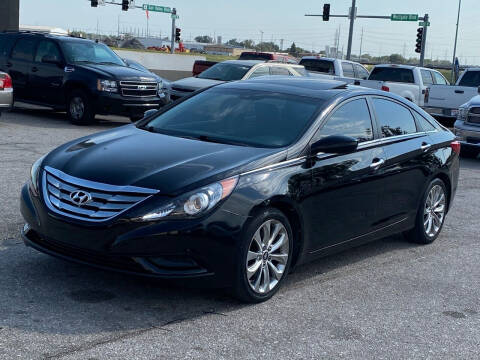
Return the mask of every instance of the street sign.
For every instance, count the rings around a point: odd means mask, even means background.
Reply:
[[[142,8],[146,11],[157,12],[170,13],[172,12],[170,7],[159,6],[155,5],[147,4],[143,4]]]
[[[430,22],[426,22],[422,21],[423,22],[419,22],[419,26],[430,26]]]
[[[177,15],[172,14],[171,17],[173,19],[179,19],[179,16]]]
[[[391,21],[418,21],[418,14],[391,14],[391,18],[390,16]]]

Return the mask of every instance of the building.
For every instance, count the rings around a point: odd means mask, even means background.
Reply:
[[[221,44],[209,44],[204,46],[204,49],[206,53],[211,54],[226,55],[233,56],[238,56],[242,54],[243,52],[248,51],[253,51],[255,50],[242,48]]]

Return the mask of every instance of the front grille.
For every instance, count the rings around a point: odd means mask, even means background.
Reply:
[[[480,124],[480,107],[474,107],[469,110],[469,111],[467,119],[467,122],[473,124]]]
[[[150,82],[128,81],[121,81],[120,84],[121,91],[123,96],[132,97],[147,97],[156,96],[158,93],[158,84],[155,82]]]
[[[48,207],[53,211],[69,217],[90,221],[104,221],[114,217],[143,201],[152,195],[159,192],[157,190],[128,186],[119,186],[89,181],[71,176],[51,167],[46,167],[43,176],[43,191],[44,199]],[[89,195],[88,201],[80,205],[72,199],[71,194],[80,191]]]

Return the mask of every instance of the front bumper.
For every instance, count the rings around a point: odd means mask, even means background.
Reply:
[[[461,146],[470,147],[474,147],[480,149],[480,126],[471,125],[465,122],[466,121],[457,120],[454,125],[454,134],[456,135],[457,139],[461,144]]]
[[[454,119],[457,117],[458,113],[458,109],[443,108],[427,107],[422,108],[428,113],[433,116]]]
[[[113,219],[104,223],[91,223],[68,218],[52,212],[47,208],[40,196],[34,196],[26,184],[21,192],[21,212],[27,224],[22,231],[25,244],[37,250],[59,258],[108,270],[154,278],[204,278],[213,279],[216,286],[226,286],[230,285],[234,267],[236,246],[247,218],[224,211],[221,207],[203,219],[189,220],[175,220],[145,223],[128,219],[128,212],[122,215],[121,219]]]
[[[96,113],[104,115],[111,115],[128,116],[128,117],[141,115],[146,111],[152,109],[157,109],[168,103],[169,97],[164,94],[158,96],[146,97],[125,97],[119,94],[113,93],[99,93],[95,99],[95,105]]]

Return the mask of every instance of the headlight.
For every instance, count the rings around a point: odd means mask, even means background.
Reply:
[[[459,108],[458,110],[457,119],[463,121],[465,121],[467,119],[469,110],[468,108]]]
[[[116,92],[118,91],[117,86],[117,81],[107,80],[98,79],[97,82],[97,87],[98,91],[111,92]]]
[[[40,170],[42,161],[43,161],[46,156],[47,155],[44,155],[33,163],[30,173],[30,187],[33,193],[37,195],[38,193],[38,183]]]
[[[224,199],[230,195],[234,189],[238,181],[238,177],[233,177],[207,186],[179,197],[173,201],[168,203],[141,217],[140,220],[145,221],[152,221],[167,217],[170,218],[186,218],[199,216],[205,213],[211,209],[223,199]]]

